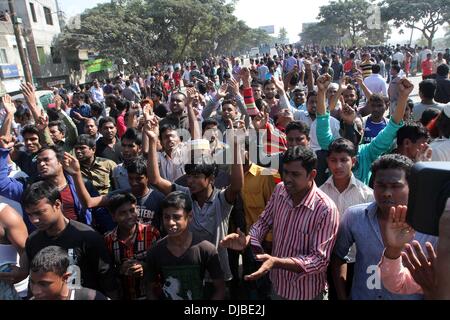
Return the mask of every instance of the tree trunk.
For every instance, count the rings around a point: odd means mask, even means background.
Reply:
[[[179,55],[179,60],[182,57],[185,51],[188,44],[189,39],[191,36],[193,32],[196,25],[195,22],[194,24],[189,31],[185,38],[183,46],[181,51]]]

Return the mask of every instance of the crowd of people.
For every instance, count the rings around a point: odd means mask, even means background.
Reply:
[[[196,62],[158,64],[145,74],[118,75],[108,80],[95,79],[91,84],[54,89],[55,101],[42,109],[31,83],[22,83],[23,101],[12,101],[8,95],[2,97],[0,149],[0,299],[97,300],[114,299],[197,300],[311,300],[450,299],[448,269],[450,262],[450,200],[442,216],[440,237],[419,233],[406,223],[410,175],[415,162],[450,161],[450,107],[449,50],[434,57],[432,50],[406,47],[328,48],[277,46],[277,56],[266,54],[248,59],[222,57]],[[420,103],[411,100],[414,87],[408,76],[423,72],[423,80],[419,85]]]

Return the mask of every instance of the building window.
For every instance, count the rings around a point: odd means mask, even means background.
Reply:
[[[46,22],[49,25],[53,25],[52,14],[50,9],[46,7],[44,7],[44,11]]]
[[[61,62],[61,58],[60,51],[54,47],[50,47],[51,51],[52,60],[53,64],[60,64]]]
[[[8,64],[8,58],[7,60],[6,50],[4,49],[0,49],[0,63],[3,64]]]
[[[39,59],[39,64],[42,65],[46,64],[46,56],[45,52],[44,47],[38,47],[40,46],[36,47],[37,49],[37,51]]]
[[[35,10],[34,3],[31,3],[30,1],[29,6],[30,4],[30,9],[32,17],[33,22],[37,22],[37,19]]]

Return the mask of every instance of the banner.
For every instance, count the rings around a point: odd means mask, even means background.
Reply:
[[[111,60],[105,59],[95,59],[97,60],[88,61],[84,63],[84,65],[88,74],[89,74],[102,71],[107,71],[107,70],[112,68],[113,64]]]

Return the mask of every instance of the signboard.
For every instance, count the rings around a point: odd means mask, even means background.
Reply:
[[[107,71],[107,70],[112,68],[113,65],[111,61],[106,59],[95,59],[97,60],[88,61],[84,63],[85,69],[86,67],[87,74],[89,74],[102,71]]]
[[[19,76],[19,70],[17,66],[18,65],[0,65],[0,75],[2,79],[18,78]]]
[[[275,26],[273,25],[269,25],[271,26],[260,26],[259,29],[263,30],[269,34],[274,34],[275,32]]]

